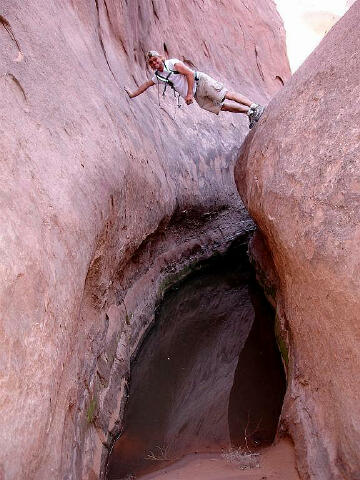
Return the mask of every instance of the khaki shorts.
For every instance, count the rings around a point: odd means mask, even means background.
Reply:
[[[194,97],[200,107],[206,110],[218,115],[225,100],[225,96],[228,91],[223,84],[217,81],[205,73],[199,72],[199,80],[197,86],[196,92]]]

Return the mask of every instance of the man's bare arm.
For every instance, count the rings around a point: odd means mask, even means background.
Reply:
[[[126,87],[124,87],[124,89],[130,98],[133,98],[141,94],[147,90],[147,89],[155,84],[152,80],[149,80],[141,85],[138,89],[133,92],[132,92]]]
[[[193,94],[194,80],[195,82],[194,76],[194,72],[190,69],[182,62],[178,62],[174,64],[174,68],[181,74],[185,75],[185,76],[187,80],[188,88],[187,95],[185,99],[186,102],[189,106],[193,101]]]

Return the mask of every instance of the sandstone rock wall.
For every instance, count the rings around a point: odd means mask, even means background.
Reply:
[[[242,197],[259,227],[270,253],[265,259],[257,240],[254,245],[254,257],[264,272],[273,264],[275,270],[269,283],[276,287],[272,293],[277,306],[279,334],[285,359],[288,355],[289,386],[283,417],[295,440],[303,478],[320,480],[360,478],[360,420],[359,399],[360,335],[358,315],[360,306],[359,259],[359,165],[360,105],[359,96],[360,42],[358,31],[360,16],[360,2],[357,1],[270,104],[269,108],[253,134],[246,141],[237,164],[235,176]]]
[[[150,76],[144,64],[144,51],[150,48],[165,48],[170,56],[176,56],[215,76],[258,101],[266,101],[289,75],[282,25],[272,2],[258,1],[213,2],[202,0],[184,1],[44,0],[3,0],[0,6],[0,114],[1,142],[0,331],[0,477],[5,479],[96,478],[105,460],[107,442],[120,427],[131,354],[152,320],[155,303],[170,280],[187,264],[226,246],[234,237],[252,226],[235,191],[232,170],[236,149],[247,132],[246,120],[232,115],[216,117],[200,110],[196,105],[176,111],[170,94],[158,107],[156,87],[131,102],[122,90],[123,83],[133,88]]]

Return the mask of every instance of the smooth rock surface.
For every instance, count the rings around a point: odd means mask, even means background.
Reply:
[[[169,54],[187,60],[255,100],[264,102],[278,89],[289,74],[282,23],[271,1],[243,2],[178,1],[52,0],[3,0],[0,9],[0,129],[1,186],[0,191],[1,234],[0,239],[0,477],[5,479],[96,478],[105,462],[108,442],[121,426],[130,356],[153,319],[154,306],[171,279],[190,263],[225,248],[234,237],[253,227],[235,191],[232,169],[236,151],[248,130],[246,119],[231,115],[216,117],[194,106],[181,108],[174,116],[175,104],[170,94],[158,107],[156,88],[131,101],[122,90],[124,83],[133,88],[150,76],[143,59],[146,49],[166,47]]]
[[[263,274],[273,263],[273,300],[277,307],[279,329],[284,357],[289,359],[288,377],[289,385],[283,416],[283,425],[291,430],[301,464],[301,477],[319,480],[360,479],[360,329],[359,318],[360,300],[359,253],[360,223],[360,121],[359,79],[360,63],[360,4],[358,0],[343,18],[333,28],[314,52],[270,104],[265,114],[244,145],[236,167],[235,175],[239,191],[260,229],[270,253],[263,264],[261,251],[254,245],[254,257]]]

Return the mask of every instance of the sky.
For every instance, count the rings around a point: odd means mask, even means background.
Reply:
[[[288,56],[293,73],[317,45],[326,33],[346,11],[355,0],[275,0],[279,13],[283,19],[286,31]]]

